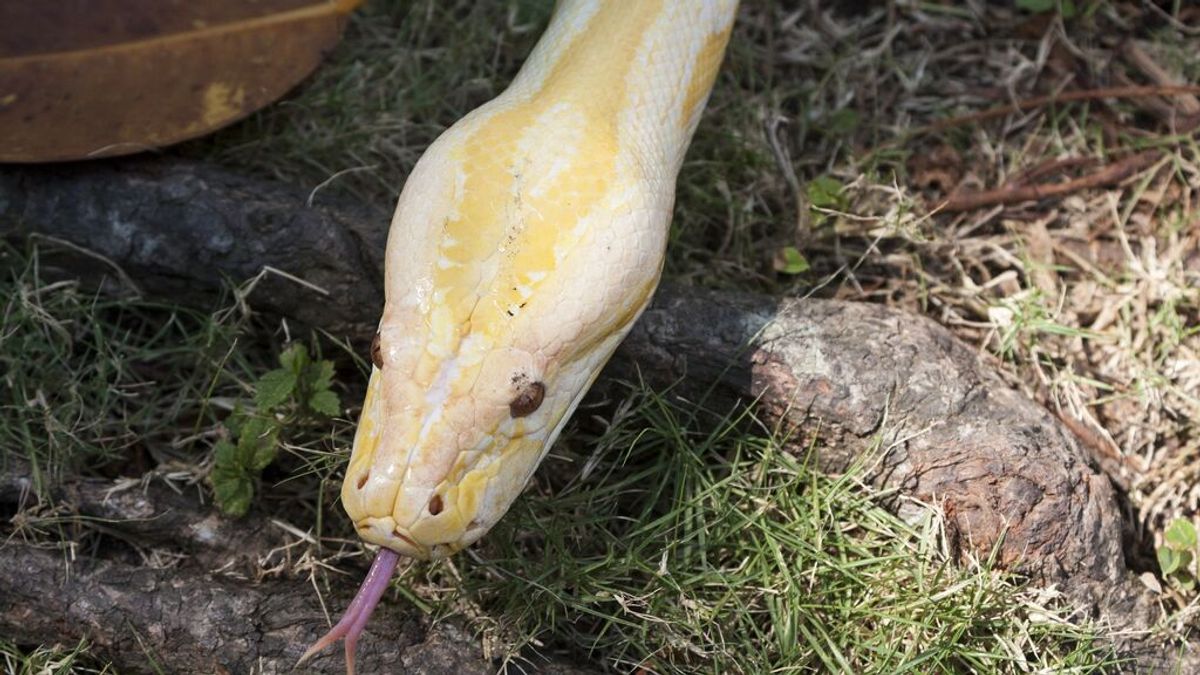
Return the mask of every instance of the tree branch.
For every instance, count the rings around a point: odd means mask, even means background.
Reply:
[[[937,206],[937,210],[945,212],[960,212],[996,205],[1009,205],[1023,202],[1062,197],[1085,190],[1113,186],[1118,184],[1157,162],[1164,155],[1159,151],[1150,150],[1132,155],[1112,163],[1096,171],[1080,177],[1059,182],[1030,184],[1020,183],[985,191],[949,195],[947,200]]]
[[[155,672],[154,663],[170,672],[289,673],[303,651],[329,628],[326,611],[334,615],[350,603],[358,578],[347,577],[321,599],[307,581],[290,574],[282,532],[254,513],[241,520],[228,520],[193,495],[177,493],[160,482],[137,483],[77,478],[53,489],[49,501],[107,535],[145,550],[154,549],[184,556],[141,557],[119,546],[109,545],[99,557],[21,542],[19,532],[0,548],[0,634],[24,643],[51,644],[88,639],[97,654],[112,660],[122,672]],[[493,675],[496,667],[485,658],[476,640],[451,623],[430,624],[429,618],[401,599],[381,603],[358,650],[359,660],[375,671]],[[0,475],[0,506],[19,507],[28,494],[33,479],[18,465]],[[342,650],[325,650],[306,665],[310,672],[342,673]],[[554,673],[578,673],[581,669],[561,663],[540,664]],[[56,510],[56,520],[63,523],[62,510]],[[280,572],[263,576],[268,567]]]

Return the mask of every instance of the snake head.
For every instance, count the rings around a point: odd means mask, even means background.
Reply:
[[[572,363],[553,363],[543,355],[514,347],[486,349],[468,344],[456,357],[442,360],[435,366],[434,387],[418,385],[411,374],[389,378],[388,370],[403,368],[406,348],[380,348],[382,367],[374,366],[341,498],[363,539],[417,558],[432,559],[448,556],[482,537],[498,521],[525,486],[561,428],[607,354],[587,357]],[[383,326],[377,339],[383,345],[403,341],[402,328]]]
[[[387,251],[386,303],[372,350],[373,366],[342,494],[343,504],[362,539],[419,559],[446,557],[479,539],[497,523],[526,485],[569,416],[650,297],[660,274],[672,193],[646,193],[643,179],[621,184],[610,140],[582,135],[591,146],[576,153],[565,152],[580,140],[521,145],[521,137],[571,136],[570,110],[558,109],[554,124],[541,125],[534,115],[516,121],[530,128],[513,133],[487,125],[499,115],[478,114],[446,133],[420,160],[405,185],[394,217]]]

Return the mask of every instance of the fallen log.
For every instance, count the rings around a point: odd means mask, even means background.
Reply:
[[[327,629],[326,617],[311,586],[295,579],[272,579],[251,583],[205,572],[193,566],[160,569],[105,559],[80,559],[68,564],[63,552],[13,542],[0,548],[0,632],[24,644],[70,644],[85,636],[96,654],[112,660],[120,672],[249,673],[290,673],[301,652]],[[451,624],[426,625],[397,603],[382,603],[358,652],[359,661],[380,672],[492,675],[496,669],[484,658],[476,640]],[[340,672],[343,667],[340,650],[329,650],[309,663],[314,672]],[[345,607],[351,599],[353,581],[325,599],[333,608]],[[558,666],[556,672],[578,672]]]
[[[352,203],[306,207],[307,194],[277,182],[252,180],[202,164],[136,160],[0,168],[0,235],[16,242],[35,235],[70,245],[43,247],[42,267],[51,275],[57,269],[117,294],[145,294],[206,307],[228,284],[245,282],[268,269],[284,274],[266,273],[249,296],[254,306],[338,333],[359,337],[373,333],[382,303],[382,268],[388,218],[380,212]],[[297,284],[283,274],[304,280],[312,287]]]
[[[1001,566],[1056,586],[1087,616],[1100,618],[1122,632],[1117,646],[1143,669],[1156,670],[1179,660],[1184,671],[1200,666],[1195,650],[1166,646],[1146,633],[1161,615],[1154,598],[1128,571],[1122,548],[1122,520],[1112,484],[1070,431],[1045,410],[1007,386],[972,350],[932,321],[882,306],[819,300],[776,299],[666,285],[609,366],[608,377],[640,376],[655,386],[679,383],[679,392],[714,389],[727,399],[753,400],[764,415],[802,433],[820,427],[819,464],[827,470],[840,471],[873,448],[883,449],[870,463],[874,484],[943,508],[952,542],[964,553],[995,557]],[[255,277],[266,265],[304,281],[299,283],[277,274],[263,279],[250,299],[255,306],[365,342],[373,332],[381,301],[380,278],[387,217],[362,205],[323,199],[308,207],[306,193],[271,182],[245,178],[202,164],[158,160],[0,170],[0,235],[17,242],[40,236],[71,243],[41,262],[74,276],[84,273],[118,291],[165,295],[181,302],[203,302],[227,281]],[[96,265],[97,254],[129,274],[126,281]]]
[[[56,509],[57,522],[77,522],[83,531],[99,532],[145,551],[159,551],[152,559],[111,544],[104,555],[91,557],[70,549],[8,541],[0,549],[0,635],[28,644],[72,644],[85,637],[96,654],[112,660],[121,672],[177,672],[234,673],[291,673],[297,659],[328,627],[329,614],[350,603],[356,581],[348,579],[321,599],[308,582],[282,574],[263,575],[265,569],[292,570],[283,530],[254,513],[240,520],[227,519],[186,491],[178,492],[159,481],[84,479],[71,480],[52,489],[45,502],[68,509],[71,517]],[[367,638],[359,645],[359,661],[377,672],[492,675],[496,667],[485,658],[477,640],[452,623],[434,623],[404,602],[384,602],[373,617]],[[0,506],[17,512],[31,493],[32,477],[25,467],[15,465],[0,475]],[[340,650],[327,650],[308,663],[314,672],[340,672],[344,664]],[[569,664],[546,662],[538,667],[553,674],[583,672]]]

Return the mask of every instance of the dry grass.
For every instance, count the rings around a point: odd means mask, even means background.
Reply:
[[[857,54],[834,66],[837,76],[817,69],[800,77],[837,83],[812,108],[855,116],[863,130],[844,143],[804,144],[808,155],[826,156],[820,171],[843,183],[842,203],[825,212],[806,249],[817,270],[836,275],[837,283],[822,292],[846,298],[895,304],[929,314],[993,357],[1012,382],[1051,409],[1073,428],[1126,494],[1148,543],[1161,541],[1161,531],[1176,517],[1194,518],[1199,505],[1200,393],[1200,156],[1196,141],[1200,112],[1195,97],[1108,99],[1034,110],[906,139],[906,132],[979,110],[1061,91],[1153,83],[1163,70],[1177,83],[1200,80],[1200,54],[1194,40],[1143,7],[1100,4],[1092,14],[1066,22],[1048,15],[1029,17],[990,7],[942,13],[880,11],[833,24],[828,31],[847,33],[840,41],[858,46]],[[1090,174],[1146,149],[1155,150],[1146,166],[1114,185],[1071,193],[1059,199],[1014,203],[956,213],[936,212],[944,198],[991,188],[1053,182]],[[823,40],[802,19],[776,43],[810,46]],[[802,144],[795,142],[785,152],[799,157]]]
[[[1089,2],[1072,17],[1015,12],[1007,2],[776,2],[744,0],[728,59],[680,179],[667,275],[691,283],[795,295],[817,295],[891,304],[934,317],[992,360],[1008,381],[1057,413],[1079,436],[1120,488],[1135,526],[1134,563],[1155,570],[1151,551],[1172,521],[1200,514],[1200,114],[1197,96],[1102,98],[975,119],[977,111],[1063,91],[1144,84],[1200,82],[1200,14],[1181,3]],[[460,115],[499,92],[515,72],[550,13],[550,0],[498,2],[376,0],[361,11],[332,62],[292,98],[185,151],[322,190],[349,193],[389,210],[407,171],[425,146]],[[643,609],[603,595],[585,599],[573,588],[538,594],[545,579],[617,582],[598,573],[645,578],[633,539],[621,530],[626,546],[597,552],[598,560],[625,566],[561,570],[536,568],[537,557],[515,555],[506,566],[478,562],[415,572],[426,595],[410,598],[417,606],[458,609],[485,627],[522,614],[504,604],[522,600],[529,620],[499,642],[538,644],[552,618],[570,617],[589,629],[587,640],[603,641]],[[1046,199],[948,213],[937,208],[948,197],[983,190],[1081,178],[1145,150],[1153,160],[1119,181]],[[561,544],[541,523],[573,498],[569,492],[525,499],[505,526],[537,533],[542,551]],[[795,275],[777,271],[777,258],[791,246],[803,251],[812,269]],[[1184,608],[1196,595],[1164,583],[1164,602]],[[553,639],[581,647],[573,623]],[[1183,611],[1173,627],[1195,630],[1195,612]],[[338,458],[325,454],[315,470],[324,475]],[[501,583],[511,569],[529,570],[529,576]],[[810,653],[810,664],[833,663]]]
[[[1197,139],[1200,105],[1196,96],[1109,98],[1038,107],[976,121],[977,111],[1065,91],[1134,85],[1200,82],[1197,13],[1178,4],[1086,2],[1072,15],[1024,13],[990,3],[780,3],[746,0],[726,64],[681,177],[667,275],[694,283],[889,303],[930,315],[991,356],[1011,382],[1054,411],[1078,434],[1128,498],[1139,539],[1133,552],[1148,552],[1174,518],[1196,518],[1200,504],[1200,223],[1200,156]],[[217,155],[225,161],[261,168],[313,186],[334,176],[325,189],[348,190],[387,207],[421,148],[464,111],[503,89],[548,14],[548,2],[512,2],[484,8],[468,3],[377,2],[353,25],[344,50],[298,97],[217,140]],[[1149,163],[1117,183],[1042,200],[939,214],[938,205],[950,195],[1084,177],[1146,149],[1155,151]],[[777,273],[775,261],[788,246],[802,249],[813,269],[799,276]],[[461,40],[437,30],[451,22]],[[279,163],[279,153],[295,153],[295,163]]]
[[[858,469],[833,478],[816,472],[745,408],[717,412],[640,387],[611,387],[609,404],[594,403],[577,416],[529,489],[487,539],[458,557],[433,563],[407,561],[397,575],[391,600],[434,621],[465,621],[482,636],[485,654],[521,673],[549,654],[623,673],[634,667],[657,673],[725,673],[862,671],[1100,672],[1116,663],[1100,627],[1072,613],[1052,590],[1039,589],[983,560],[961,561],[949,545],[935,507],[904,520],[883,507],[894,498],[863,484]],[[0,277],[0,363],[9,365],[3,384],[16,402],[0,406],[0,465],[14,460],[35,467],[44,484],[74,473],[108,475],[125,491],[156,480],[190,492],[213,467],[214,450],[252,409],[261,416],[263,392],[273,390],[270,352],[281,339],[233,308],[206,314],[132,298],[101,301],[73,282],[45,283],[35,248],[31,259],[0,246],[0,259],[13,273]],[[354,427],[345,420],[303,420],[288,405],[272,407],[283,451],[255,484],[254,507],[290,534],[286,543],[260,559],[258,570],[206,570],[247,580],[282,575],[321,589],[347,580],[368,556],[341,513],[326,522]],[[68,571],[102,550],[105,558],[163,570],[196,563],[168,541],[149,543],[119,536],[120,523],[81,516],[73,506],[45,494],[9,504],[0,539],[59,550]],[[104,647],[9,644],[0,639],[0,656],[9,672],[89,672],[86,665],[104,666]],[[335,381],[361,385],[364,375],[336,346],[315,338],[311,344],[342,363]],[[143,669],[161,671],[150,648]]]
[[[1011,381],[1060,415],[1077,432],[1128,497],[1146,544],[1157,542],[1169,521],[1200,511],[1200,290],[1200,171],[1196,129],[1200,113],[1198,96],[1107,98],[1035,108],[975,122],[977,111],[1059,92],[1143,84],[1200,83],[1196,11],[1171,4],[1088,2],[1072,16],[1024,13],[989,3],[780,3],[746,0],[726,64],[682,175],[667,275],[692,283],[890,303],[930,315],[991,356]],[[221,136],[205,149],[224,160],[325,189],[350,191],[387,209],[420,150],[459,115],[504,88],[548,16],[550,2],[444,3],[373,2],[351,28],[346,47],[300,96]],[[992,188],[1052,182],[1085,176],[1146,149],[1156,152],[1146,166],[1116,184],[1044,200],[940,214],[937,207],[946,197]],[[802,249],[813,268],[804,275],[780,274],[774,262],[788,246]]]

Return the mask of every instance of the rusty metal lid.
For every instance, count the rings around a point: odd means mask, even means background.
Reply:
[[[339,39],[348,14],[361,0],[56,0],[52,2],[0,2],[0,162],[40,162],[114,156],[156,148],[202,135],[231,123],[277,99],[311,73]]]

